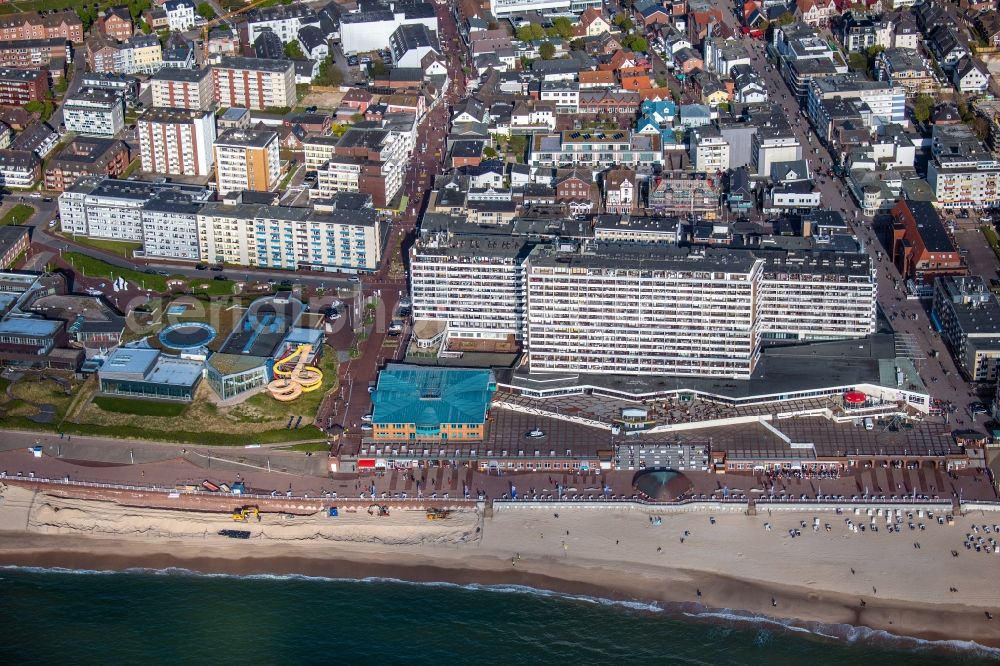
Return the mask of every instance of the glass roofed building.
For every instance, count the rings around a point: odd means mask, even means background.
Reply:
[[[400,441],[481,440],[484,436],[485,422],[492,395],[496,390],[496,380],[491,370],[413,366],[391,363],[380,374],[373,395],[372,436],[377,439]]]

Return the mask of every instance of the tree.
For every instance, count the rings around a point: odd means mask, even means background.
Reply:
[[[287,58],[292,59],[297,59],[301,60],[306,58],[298,42],[288,42],[284,44],[284,53]]]
[[[863,54],[854,52],[856,53],[851,53],[848,59],[848,64],[851,70],[859,72],[864,71],[867,67],[867,59]]]
[[[933,96],[926,94],[921,94],[914,99],[913,106],[913,116],[916,121],[921,123],[925,123],[930,119],[933,109],[935,101]]]
[[[550,42],[546,40],[539,48],[539,53],[543,60],[549,60],[553,58],[556,50],[554,45]]]
[[[585,50],[586,45],[583,39],[579,38],[575,38],[570,43],[570,49],[573,51],[581,51]]]
[[[573,38],[574,34],[574,28],[572,22],[566,17],[560,16],[552,19],[552,28],[556,36],[560,37],[565,40],[569,40]]]
[[[383,62],[379,61],[372,64],[371,67],[371,71],[373,76],[384,76],[389,74],[389,67]]]
[[[512,135],[509,141],[508,149],[513,155],[518,162],[523,162],[524,160],[528,145],[527,137],[523,135]]]
[[[631,51],[644,53],[648,51],[648,41],[639,34],[632,34],[622,40],[622,44]]]
[[[331,54],[320,63],[318,75],[314,82],[317,85],[333,87],[340,86],[343,82],[343,75],[340,69],[335,66],[333,62],[333,55]]]
[[[196,7],[196,13],[207,21],[214,19],[217,15],[213,7],[207,2],[201,2]]]
[[[498,158],[499,154],[494,148],[490,147],[486,147],[483,151],[483,157],[488,160],[494,160]]]
[[[794,15],[790,12],[786,12],[780,16],[777,20],[777,24],[780,26],[785,26],[789,25],[795,21]]]
[[[147,35],[152,32],[152,28],[144,20],[140,20],[139,24],[139,28],[141,32]]]
[[[614,20],[614,24],[623,32],[627,32],[631,31],[634,25],[631,19],[623,13],[622,14],[618,14]]]
[[[516,35],[517,39],[525,42],[539,40],[545,38],[546,32],[539,23],[531,23],[529,25],[523,26],[517,30]]]

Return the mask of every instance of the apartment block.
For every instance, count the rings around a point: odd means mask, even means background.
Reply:
[[[738,377],[749,378],[759,357],[758,310],[758,281],[763,262],[752,255],[710,251],[702,253],[664,250],[651,257],[648,248],[627,244],[598,246],[593,253],[566,253],[548,249],[536,250],[529,259],[527,273],[527,354],[531,371]]]
[[[927,180],[934,194],[938,206],[945,208],[978,208],[995,207],[1000,205],[1000,161],[987,158],[983,155],[971,156],[938,154],[928,165]]]
[[[663,164],[661,136],[653,134],[639,134],[624,130],[616,132],[567,130],[559,133],[545,134],[535,134],[532,138],[529,166],[546,168],[572,166],[591,167],[597,169],[613,165],[636,167],[650,167]]]
[[[718,128],[711,126],[705,126],[692,130],[690,137],[690,155],[693,168],[697,171],[712,173],[725,171],[729,168],[730,160],[730,144],[721,134]]]
[[[296,103],[295,72],[294,62],[287,60],[274,60],[240,57],[222,57],[212,68],[215,85],[216,100],[224,107],[238,106],[250,109],[261,110],[269,108],[294,107]]]
[[[320,20],[314,9],[304,4],[275,5],[274,6],[252,10],[246,14],[247,22],[248,42],[253,43],[262,32],[270,30],[284,43],[297,41],[299,29],[309,25],[319,26]]]
[[[366,160],[355,157],[334,155],[317,168],[317,186],[309,191],[310,199],[322,199],[329,198],[340,192],[356,193],[361,191],[361,181],[366,168],[377,168],[377,165],[369,165]]]
[[[23,69],[14,69],[3,67],[0,71],[0,105],[23,106],[29,102],[44,99],[50,88],[49,85],[48,72],[45,68],[29,70]]]
[[[203,204],[184,194],[175,195],[166,191],[144,203],[139,213],[142,226],[143,248],[146,257],[196,261],[200,260],[200,240],[197,216]]]
[[[20,189],[33,187],[38,183],[41,177],[41,161],[34,152],[22,150],[0,150],[0,186]]]
[[[152,99],[152,106],[175,109],[209,110],[214,106],[216,100],[215,81],[211,68],[189,69],[167,67],[161,69],[150,79]]]
[[[842,75],[813,79],[809,88],[807,108],[809,116],[814,122],[817,117],[819,104],[822,100],[836,98],[845,99],[857,99],[865,103],[871,111],[872,116],[886,123],[906,124],[906,87],[886,81],[870,81],[857,75]]]
[[[335,155],[355,158],[363,161],[361,172],[358,180],[358,191],[372,196],[375,207],[382,208],[388,206],[402,189],[404,173],[412,150],[412,138],[409,133],[398,132],[381,126],[366,123],[349,128],[338,142],[335,151]]]
[[[24,12],[5,15],[0,18],[0,40],[5,42],[18,40],[51,39],[57,38],[74,42],[82,42],[84,38],[84,30],[82,20],[74,11],[59,11],[43,15],[38,12]]]
[[[66,98],[63,105],[64,121],[67,130],[85,135],[113,137],[124,128],[124,101],[121,95],[116,91],[100,88],[85,88]]]
[[[0,41],[0,66],[7,67],[30,67],[49,66],[53,61],[67,63],[72,62],[72,47],[66,39],[59,38],[51,39],[35,39],[16,41]],[[53,75],[59,75],[62,70],[61,66],[53,68]]]
[[[321,166],[335,154],[337,144],[341,138],[331,135],[309,134],[302,141],[305,160],[305,165],[307,170],[315,170]]]
[[[216,168],[216,187],[220,195],[235,191],[270,191],[278,185],[280,167],[279,156],[279,142],[277,133],[269,130],[229,129],[217,138],[214,144],[214,152]]]
[[[445,233],[426,234],[415,243],[410,254],[410,278],[414,320],[430,322],[444,331],[446,337],[473,339],[521,341],[524,333],[526,260],[532,246],[524,240],[507,236],[461,236]]]
[[[123,141],[107,138],[89,136],[78,136],[61,150],[54,158],[49,161],[44,175],[46,190],[62,191],[75,183],[78,179],[91,176],[117,176],[124,172],[130,162],[129,147]]]
[[[864,253],[774,251],[757,253],[765,260],[760,277],[758,296],[760,303],[760,332],[764,340],[805,341],[862,337],[875,333],[877,301],[877,281],[871,259]]]
[[[213,146],[216,139],[216,129],[214,113],[205,110],[150,108],[138,118],[136,130],[140,145],[143,172],[195,176],[208,176],[215,161]]]
[[[163,197],[176,200],[183,196],[194,202],[206,202],[213,194],[206,188],[178,183],[162,183],[122,180],[103,177],[86,177],[69,186],[59,197],[59,215],[61,230],[65,233],[87,237],[138,242],[145,242],[142,214],[142,209],[149,200]]]
[[[968,380],[979,382],[996,381],[1000,375],[1000,304],[980,276],[953,277],[945,276],[935,279],[932,311],[943,337],[953,354],[958,366]]]
[[[373,209],[319,211],[307,208],[296,208],[224,202],[205,205],[198,213],[200,244],[203,261],[230,263],[240,265],[293,270],[316,270],[325,271],[342,270],[371,271],[377,269],[381,257],[385,226]]]

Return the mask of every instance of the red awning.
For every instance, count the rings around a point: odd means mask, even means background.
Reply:
[[[858,391],[851,391],[844,394],[844,401],[849,404],[863,404],[867,401],[868,397],[865,393]]]
[[[357,469],[373,469],[375,466],[375,459],[359,459],[357,462]]]

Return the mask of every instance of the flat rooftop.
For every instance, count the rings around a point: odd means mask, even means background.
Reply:
[[[289,332],[298,322],[303,312],[303,303],[294,297],[267,296],[254,301],[235,328],[230,334],[221,348],[219,353],[226,354],[270,358]]]

